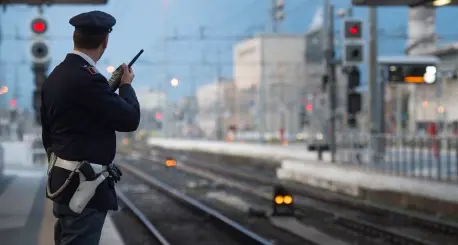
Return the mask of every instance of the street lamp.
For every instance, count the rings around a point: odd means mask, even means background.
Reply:
[[[116,69],[112,66],[108,66],[106,70],[107,70],[108,73],[113,73],[115,70]]]
[[[179,83],[179,80],[175,78],[173,78],[170,82],[170,83],[173,87],[177,87]]]
[[[2,86],[0,89],[0,95],[3,94],[9,93],[8,92],[8,87],[6,86]]]

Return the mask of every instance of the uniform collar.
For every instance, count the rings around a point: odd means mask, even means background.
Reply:
[[[96,66],[96,62],[90,57],[82,52],[81,52],[77,50],[74,50],[70,53],[75,54],[81,57],[82,58],[92,66],[94,67]]]

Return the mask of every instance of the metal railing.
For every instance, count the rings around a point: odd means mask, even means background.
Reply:
[[[363,168],[370,171],[380,171],[388,174],[433,180],[451,182],[458,184],[458,137],[454,136],[405,136],[383,135],[374,135],[359,133],[357,134],[339,134],[337,137],[337,161],[341,164],[349,164],[358,165]]]
[[[4,149],[2,145],[0,143],[0,178],[2,178],[4,172],[5,166],[4,151]]]

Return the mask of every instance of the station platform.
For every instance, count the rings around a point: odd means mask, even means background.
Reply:
[[[55,219],[52,213],[52,202],[45,198],[46,166],[27,165],[7,164],[3,174],[0,178],[0,245],[49,245],[54,244],[53,233]],[[100,245],[124,245],[124,244],[110,216],[108,214],[103,230]]]

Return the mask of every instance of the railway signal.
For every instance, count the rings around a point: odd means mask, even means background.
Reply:
[[[360,86],[360,73],[359,68],[355,67],[351,67],[347,74],[348,83],[347,88],[347,111],[348,119],[347,117],[348,122],[347,123],[350,128],[357,128],[356,114],[361,111],[362,105],[362,99],[361,94],[355,90]]]
[[[294,207],[293,205],[294,201],[293,197],[283,186],[277,185],[275,186],[274,187],[274,193],[272,202],[273,204],[273,209],[272,216],[293,216],[294,214]]]
[[[33,62],[34,65],[38,65],[47,66],[50,60],[49,46],[44,35],[48,29],[48,24],[44,17],[40,16],[33,18],[30,24],[33,35],[32,41],[30,47],[30,52],[32,56]]]
[[[41,89],[46,78],[46,75],[50,61],[50,51],[49,44],[47,43],[45,35],[48,29],[48,23],[43,16],[39,15],[31,20],[30,25],[31,30],[33,38],[30,44],[30,54],[32,58],[32,70],[35,76],[35,88],[33,91],[33,100],[32,100],[35,117],[35,123],[39,125],[41,124],[40,112],[41,104]]]
[[[343,37],[344,43],[343,58],[343,62],[344,66],[349,66],[358,65],[364,62],[364,51],[363,28],[363,21],[359,19],[345,19],[343,23]]]

